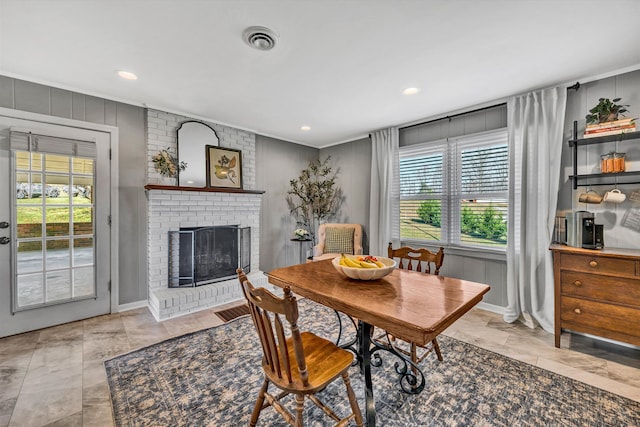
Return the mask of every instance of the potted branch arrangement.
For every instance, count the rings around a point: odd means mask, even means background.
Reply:
[[[311,239],[315,245],[315,235],[318,225],[336,213],[340,199],[341,191],[336,184],[337,170],[335,173],[329,163],[330,155],[325,160],[310,161],[306,169],[302,170],[298,178],[290,180],[290,188],[287,194],[286,199],[290,213],[297,221],[295,237],[304,236]]]

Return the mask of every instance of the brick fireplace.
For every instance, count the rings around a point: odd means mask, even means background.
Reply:
[[[241,299],[242,293],[237,279],[217,282],[196,287],[180,288],[169,288],[169,231],[176,231],[181,228],[235,225],[251,228],[251,272],[249,277],[255,285],[266,285],[266,278],[259,269],[260,208],[263,191],[255,191],[255,134],[213,123],[206,123],[215,129],[219,142],[219,146],[241,150],[243,170],[243,189],[218,189],[175,186],[175,180],[163,178],[155,171],[151,158],[160,150],[165,149],[175,155],[177,144],[177,129],[182,122],[191,118],[153,110],[147,110],[148,132],[148,186],[146,184],[148,228],[147,234],[148,248],[148,301],[150,310],[159,321]]]
[[[250,278],[253,283],[264,283],[264,276],[259,270],[259,239],[261,192],[247,190],[243,192],[214,192],[207,189],[197,189],[156,185],[147,185],[149,230],[148,242],[149,286],[149,306],[156,319],[162,320],[219,305],[242,298],[241,290],[237,279],[229,280],[191,288],[169,288],[169,270],[168,266],[169,248],[169,231],[175,231],[185,227],[200,227],[215,225],[239,225],[243,227],[251,227],[251,269]]]

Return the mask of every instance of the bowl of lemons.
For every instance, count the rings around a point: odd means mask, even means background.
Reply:
[[[349,255],[344,254],[333,259],[332,263],[335,269],[350,278],[358,280],[377,280],[389,274],[396,266],[396,261],[390,258],[367,255]]]

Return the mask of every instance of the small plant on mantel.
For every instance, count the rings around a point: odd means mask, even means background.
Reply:
[[[298,228],[308,230],[308,234],[315,245],[315,232],[320,223],[336,213],[341,197],[341,190],[336,184],[337,171],[333,172],[332,168],[329,164],[330,155],[324,161],[310,161],[307,168],[302,170],[299,178],[290,180],[290,189],[287,193],[286,199],[291,215],[296,219]]]
[[[167,177],[174,178],[178,176],[178,172],[186,170],[187,164],[184,162],[177,163],[179,162],[166,150],[160,150],[152,159],[154,166],[155,170],[163,177]]]
[[[617,104],[622,98],[615,98],[611,100],[607,98],[599,98],[599,101],[597,105],[589,110],[589,114],[585,116],[587,124],[595,124],[613,121],[617,120],[619,115],[628,111],[626,107],[630,105]]]

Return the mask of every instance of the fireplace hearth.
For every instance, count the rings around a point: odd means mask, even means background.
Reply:
[[[240,267],[249,273],[251,264],[251,228],[234,225],[227,225],[223,226],[193,227],[184,227],[176,231],[169,231],[169,288],[194,287],[231,279],[236,277],[236,270]]]

